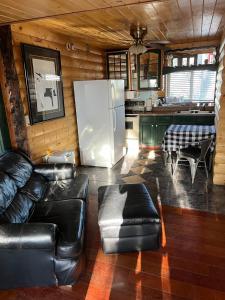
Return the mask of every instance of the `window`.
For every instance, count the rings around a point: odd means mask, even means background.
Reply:
[[[183,58],[182,59],[182,66],[187,66],[188,64],[188,59],[189,58],[185,57]]]
[[[111,79],[124,79],[124,85],[126,89],[128,86],[128,79],[127,60],[127,52],[116,52],[114,53],[108,53],[107,56],[108,74],[108,78]]]
[[[190,57],[189,60],[189,65],[191,66],[195,65],[195,57]]]
[[[173,67],[177,67],[178,65],[178,58],[173,58],[173,62],[172,60],[173,64]]]
[[[190,50],[172,50],[167,52],[166,57],[166,62],[165,66],[168,67],[180,67],[178,68],[184,67],[184,68],[202,65],[212,65],[216,63],[216,49],[212,48],[213,49],[209,49],[203,50],[205,49],[194,50],[196,49]]]
[[[169,97],[171,102],[173,102],[172,99],[177,100],[174,102],[181,102],[185,101],[190,102],[207,101],[209,102],[214,101],[215,86],[216,78],[216,71],[204,70],[194,70],[190,71],[185,71],[175,72],[165,75],[166,93],[167,97]]]

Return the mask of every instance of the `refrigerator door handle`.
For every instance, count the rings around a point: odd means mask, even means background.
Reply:
[[[116,120],[116,112],[114,108],[113,110],[114,124],[115,128],[114,126],[114,133],[116,130],[116,125],[117,127]]]

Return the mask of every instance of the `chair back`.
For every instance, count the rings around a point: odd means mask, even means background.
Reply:
[[[208,139],[206,139],[199,142],[199,143],[201,147],[200,161],[201,160],[205,160],[205,158],[210,147],[212,143],[212,139],[210,138]]]

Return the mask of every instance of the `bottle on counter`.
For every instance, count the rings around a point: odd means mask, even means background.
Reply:
[[[146,111],[152,111],[152,105],[153,107],[152,98],[151,97],[145,101],[145,105]]]

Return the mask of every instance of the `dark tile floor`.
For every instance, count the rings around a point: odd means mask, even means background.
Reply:
[[[179,166],[175,178],[172,177],[169,167],[164,165],[162,154],[160,151],[150,151],[144,150],[136,155],[130,154],[129,153],[115,166],[111,169],[92,167],[79,167],[77,172],[88,174],[90,182],[89,188],[90,190],[90,194],[96,194],[99,186],[111,184],[134,183],[138,183],[143,182],[147,187],[154,201],[166,205],[185,208],[189,208],[216,213],[225,214],[225,187],[212,185],[212,178],[207,179],[204,172],[204,169],[199,168],[196,177],[194,184],[191,183],[190,168],[187,166]]]

